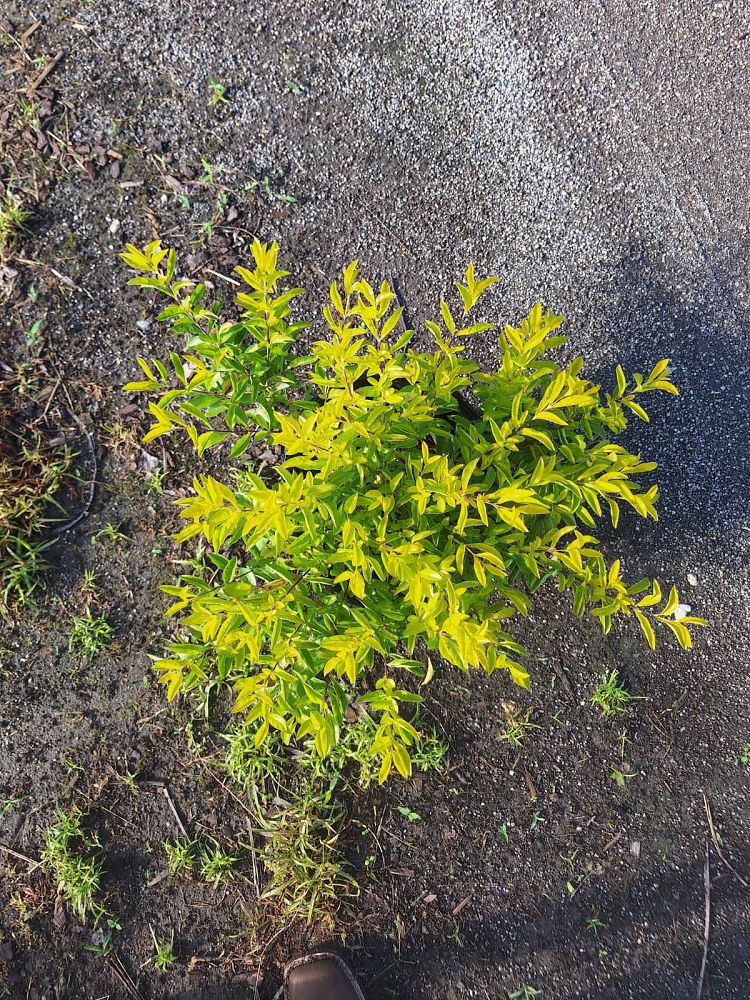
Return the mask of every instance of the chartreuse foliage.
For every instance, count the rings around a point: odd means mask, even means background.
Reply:
[[[386,281],[374,288],[352,262],[330,289],[330,303],[322,310],[329,335],[313,343],[310,356],[294,361],[289,347],[303,326],[288,319],[298,288],[287,289],[276,246],[253,243],[254,269],[237,269],[248,289],[237,296],[240,318],[226,320],[219,304],[206,305],[204,287],[175,279],[175,254],[152,242],[143,252],[129,246],[122,259],[140,273],[132,282],[155,289],[170,301],[161,315],[182,343],[167,363],[138,359],[146,379],[126,387],[155,394],[148,441],[171,430],[185,431],[199,452],[225,443],[231,458],[241,458],[254,438],[265,438],[284,449],[285,461],[263,477],[243,463],[227,482],[200,475],[189,498],[179,501],[187,523],[178,540],[202,537],[212,550],[210,574],[186,576],[165,590],[176,599],[167,614],[178,615],[185,634],[156,665],[170,697],[219,682],[234,686],[237,712],[246,712],[259,746],[276,730],[284,742],[308,740],[323,757],[337,744],[351,702],[374,719],[371,753],[378,759],[381,782],[395,769],[408,777],[419,735],[413,714],[421,696],[396,680],[407,673],[427,682],[432,674],[431,652],[462,670],[506,671],[518,686],[530,684],[509,619],[529,611],[531,596],[548,579],[571,594],[575,613],[594,615],[607,633],[616,617],[635,616],[652,648],[658,630],[671,632],[686,649],[699,618],[675,616],[679,599],[674,587],[664,601],[657,581],[625,582],[619,561],[607,564],[593,532],[604,511],[616,527],[623,506],[656,520],[657,486],[641,487],[640,476],[656,467],[613,441],[633,415],[648,421],[643,399],[652,391],[675,393],[666,359],[645,375],[627,376],[619,366],[608,391],[584,378],[581,357],[563,368],[548,355],[563,342],[560,317],[536,305],[519,327],[505,326],[500,336],[502,362],[495,372],[483,372],[463,354],[468,339],[493,327],[473,319],[477,302],[496,278],[477,279],[471,264],[458,288],[459,307],[440,301],[439,320],[425,324],[435,340],[434,351],[413,350],[392,290]],[[480,402],[477,414],[460,398],[468,391]]]

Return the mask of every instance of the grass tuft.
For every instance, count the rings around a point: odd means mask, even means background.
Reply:
[[[57,809],[57,820],[46,832],[42,861],[56,878],[58,895],[69,903],[72,911],[83,923],[90,914],[97,923],[104,915],[105,911],[95,898],[99,894],[103,863],[97,855],[102,849],[97,838],[85,833],[82,825],[87,815],[74,806],[68,813]]]
[[[88,612],[86,615],[74,618],[68,641],[68,647],[71,652],[78,651],[82,652],[85,657],[89,659],[102,650],[108,648],[111,644],[114,631],[104,615],[93,616]]]
[[[20,235],[27,230],[27,224],[32,219],[32,214],[18,197],[8,190],[4,195],[0,196],[0,261],[5,260],[15,245]]]
[[[598,708],[604,718],[611,718],[619,714],[624,714],[630,702],[639,699],[628,692],[620,678],[616,668],[604,674],[592,693],[591,704]]]

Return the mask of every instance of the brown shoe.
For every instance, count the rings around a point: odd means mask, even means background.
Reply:
[[[343,960],[334,954],[321,952],[303,956],[287,964],[284,971],[284,1000],[364,1000],[364,996],[357,983],[352,972]]]

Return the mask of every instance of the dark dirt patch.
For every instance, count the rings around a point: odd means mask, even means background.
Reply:
[[[75,414],[95,434],[101,479],[89,517],[59,541],[41,607],[6,625],[0,646],[0,797],[21,800],[1,817],[0,843],[36,859],[56,805],[86,800],[106,853],[106,906],[121,923],[115,953],[144,998],[254,997],[253,975],[263,968],[259,997],[272,997],[282,961],[314,940],[342,945],[358,969],[369,998],[498,998],[527,984],[558,998],[693,998],[703,946],[704,791],[727,857],[746,880],[750,865],[747,769],[736,761],[749,736],[748,676],[747,280],[736,263],[746,258],[747,211],[737,192],[747,190],[742,64],[747,39],[733,4],[719,27],[705,11],[687,28],[684,13],[646,4],[640,17],[612,3],[576,11],[518,2],[502,16],[475,4],[333,5],[257,5],[248,10],[207,3],[95,3],[5,4],[18,37],[38,16],[43,23],[29,40],[30,57],[65,54],[45,83],[81,164],[37,150],[55,172],[41,199],[2,321],[3,362],[26,361],[25,330],[43,317],[42,362],[67,388]],[[468,260],[505,276],[497,310],[514,319],[539,296],[571,315],[572,350],[584,351],[605,379],[616,359],[639,370],[670,354],[684,395],[656,413],[642,446],[662,464],[663,520],[656,528],[625,521],[612,545],[634,578],[649,571],[678,584],[713,625],[691,655],[665,647],[650,656],[627,629],[607,638],[576,622],[550,592],[522,628],[535,684],[529,697],[494,679],[443,673],[433,684],[435,721],[451,744],[449,771],[356,799],[347,839],[362,894],[335,929],[280,928],[258,904],[251,878],[214,889],[167,876],[162,841],[178,832],[171,808],[156,782],[165,783],[188,828],[240,839],[247,835],[247,815],[188,748],[186,710],[167,708],[146,667],[166,634],[157,587],[176,575],[172,502],[194,472],[186,453],[153,449],[167,472],[165,497],[147,491],[133,413],[118,388],[134,371],[134,355],[164,352],[147,300],[127,289],[115,254],[125,242],[161,237],[180,248],[189,271],[219,285],[255,234],[281,240],[287,260],[314,303],[335,269],[356,255],[372,273],[393,275],[417,323]],[[42,871],[8,854],[0,858],[0,981],[10,996],[29,998],[127,997],[113,963],[84,950],[92,935],[69,915],[55,922],[54,888]],[[711,851],[712,919],[706,995],[721,1000],[750,996],[749,893]],[[115,626],[114,647],[86,666],[66,649],[71,617],[93,603]],[[616,666],[638,697],[621,721],[603,722],[588,703],[595,680]],[[179,964],[164,977],[143,965],[152,953],[149,929],[175,930]],[[500,740],[508,702],[533,710],[537,724],[517,750]],[[208,75],[227,85],[230,107],[208,108]],[[3,76],[3,102],[14,103],[26,77]],[[98,575],[96,600],[80,591],[86,569]],[[128,540],[90,539],[111,522]],[[633,775],[623,789],[609,776],[614,767]],[[687,65],[693,70],[677,89],[670,73]],[[476,355],[489,365],[494,345],[488,340]],[[401,803],[422,817],[413,823],[396,811]],[[640,64],[653,45],[658,69]],[[138,770],[135,790],[121,776]]]

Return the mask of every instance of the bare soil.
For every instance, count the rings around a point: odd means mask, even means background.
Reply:
[[[131,997],[200,1000],[274,996],[283,962],[312,944],[336,946],[353,962],[368,999],[505,998],[526,985],[559,999],[694,998],[699,987],[707,898],[710,918],[703,996],[718,1000],[750,998],[750,816],[743,746],[750,741],[747,392],[748,388],[747,168],[747,37],[738,5],[666,12],[663,5],[592,5],[574,15],[553,5],[513,3],[502,15],[490,4],[248,4],[58,0],[33,6],[2,0],[0,129],[4,142],[0,176],[38,197],[35,221],[4,281],[0,361],[10,368],[31,363],[61,409],[95,438],[96,470],[79,433],[81,475],[96,473],[96,493],[83,521],[59,539],[39,605],[0,625],[0,809],[0,934],[0,995],[36,1000]],[[178,574],[174,504],[198,468],[193,457],[171,443],[146,454],[138,443],[144,419],[119,388],[135,372],[134,357],[168,350],[148,299],[127,288],[116,254],[124,244],[160,237],[181,250],[184,271],[220,289],[254,236],[281,241],[287,265],[304,287],[309,317],[335,270],[355,256],[372,275],[393,277],[418,324],[469,259],[504,278],[494,300],[500,315],[514,321],[539,296],[570,315],[571,350],[587,353],[593,370],[609,380],[616,360],[639,371],[670,355],[683,396],[659,406],[637,443],[661,464],[662,519],[656,527],[625,521],[607,544],[635,579],[649,572],[675,584],[711,625],[690,654],[665,645],[652,655],[627,627],[605,638],[546,591],[519,633],[531,651],[532,693],[510,690],[503,680],[441,671],[432,686],[434,722],[450,744],[447,775],[432,774],[353,798],[345,845],[361,890],[331,924],[286,924],[259,901],[249,860],[236,881],[215,888],[167,874],[163,841],[185,828],[247,843],[249,815],[211,761],[211,728],[165,700],[147,669],[167,633],[158,586]],[[122,924],[107,959],[89,950],[93,934],[58,903],[48,874],[35,864],[56,808],[85,802],[105,852],[106,907]],[[89,663],[67,650],[71,619],[89,607],[112,621],[116,642]],[[602,720],[588,700],[601,674],[616,667],[637,699],[616,721]],[[174,928],[178,962],[166,975],[153,970],[150,926],[162,935]],[[517,707],[538,723],[517,749],[500,738],[508,715]],[[226,85],[230,103],[209,107],[209,75]],[[149,490],[147,473],[156,461],[166,472],[164,496]],[[17,128],[20,99],[51,102]],[[27,88],[59,52],[61,57],[35,91]],[[490,366],[495,348],[489,336],[476,356]],[[28,345],[26,333],[39,318],[43,340]],[[82,591],[86,571],[97,574],[97,594]],[[126,538],[95,537],[109,523]]]

